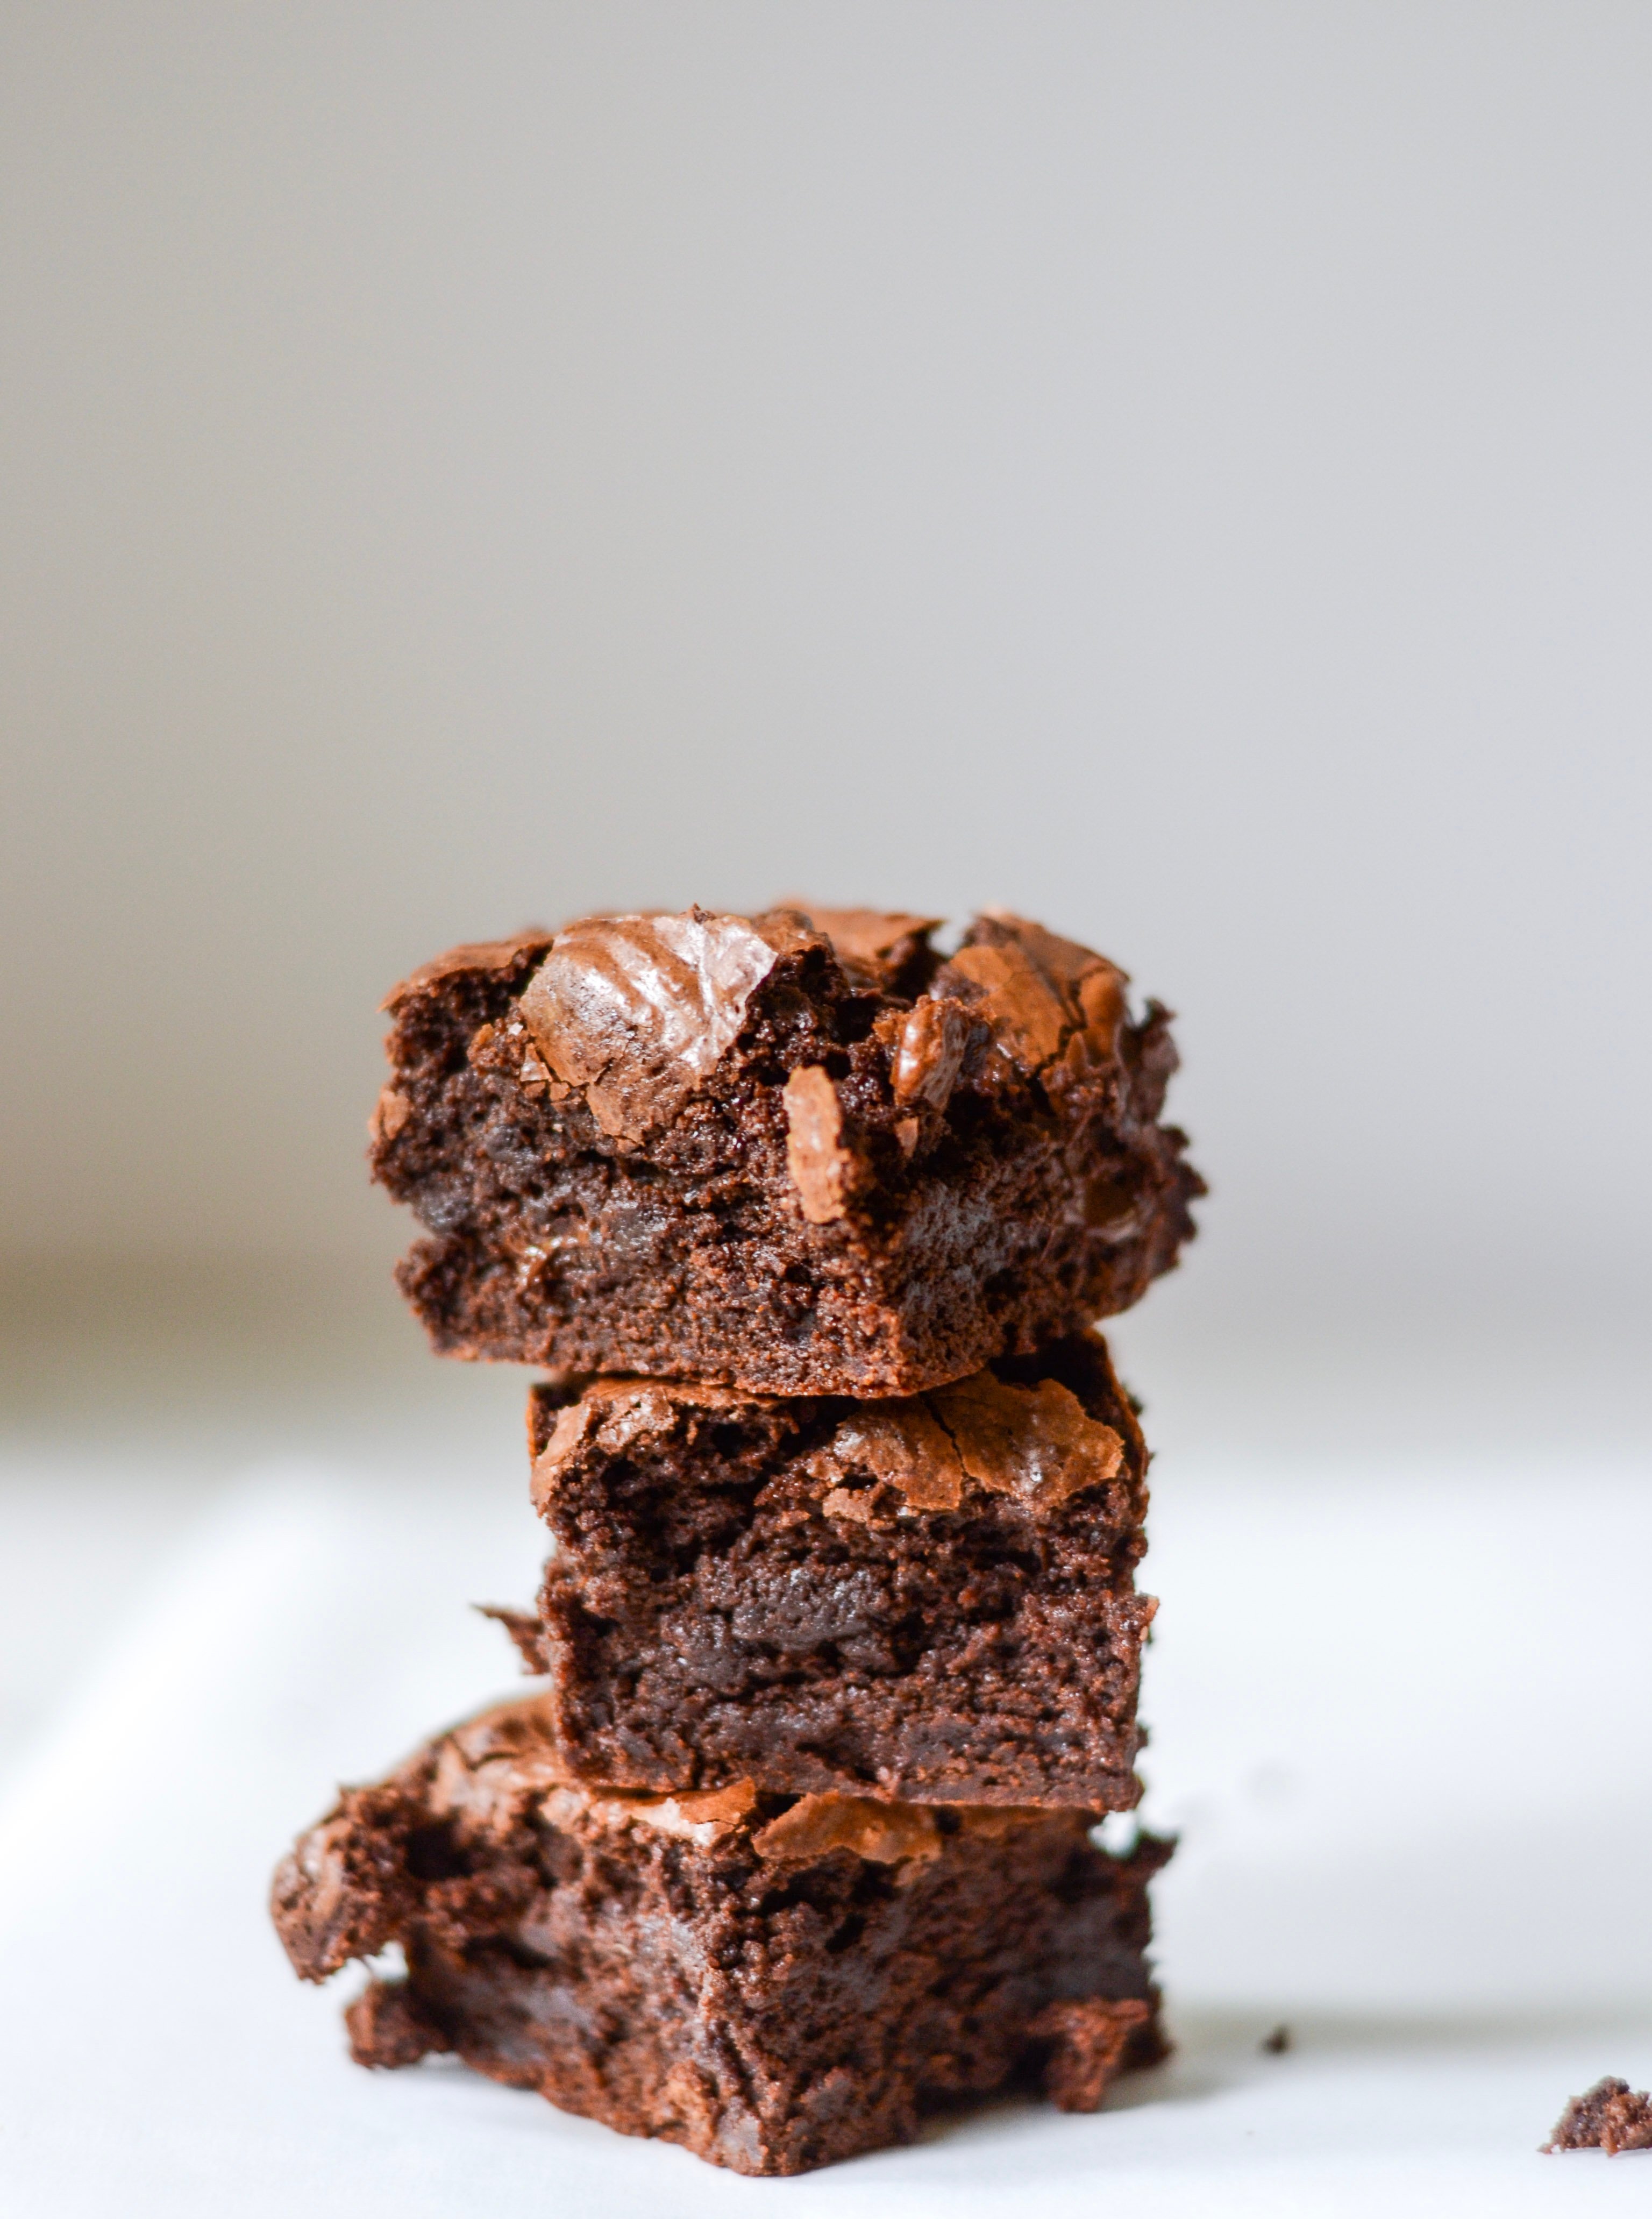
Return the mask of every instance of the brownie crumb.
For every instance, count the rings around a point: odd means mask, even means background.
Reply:
[[[1264,2054],[1276,2055],[1286,2054],[1293,2046],[1293,2035],[1289,2026],[1282,2023],[1272,2029],[1260,2042],[1259,2048]]]
[[[1607,2076],[1568,2104],[1547,2143],[1540,2147],[1543,2154],[1598,2148],[1609,2156],[1652,2148],[1652,2093],[1632,2091],[1624,2079]]]

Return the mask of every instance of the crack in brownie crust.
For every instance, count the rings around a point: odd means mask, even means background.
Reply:
[[[1192,1234],[1189,1202],[1202,1190],[1177,1129],[1158,1122],[1176,1058],[1163,1009],[1129,1017],[1123,975],[1103,959],[1015,917],[978,917],[949,960],[928,948],[932,919],[784,910],[747,920],[691,910],[683,915],[606,918],[450,952],[392,992],[391,1074],[371,1122],[373,1175],[428,1228],[398,1276],[438,1347],[451,1354],[737,1383],[756,1393],[913,1394],[1133,1304]]]
[[[1083,1335],[929,1395],[862,1406],[834,1398],[750,1399],[729,1389],[628,1380],[542,1386],[530,1398],[535,1501],[554,1540],[537,1619],[502,1613],[531,1669],[546,1672],[564,1759],[583,1777],[643,1787],[707,1787],[749,1775],[785,1792],[872,1793],[913,1801],[1130,1806],[1137,1800],[1135,1700],[1140,1644],[1156,1606],[1133,1590],[1146,1506],[1145,1445],[1099,1336]]]
[[[926,2110],[1012,2084],[1039,2086],[1065,2109],[1093,2109],[1115,2072],[1164,2054],[1149,1968],[1146,1883],[1170,1849],[1145,1837],[1127,1859],[1099,1851],[1081,1812],[903,1806],[829,1795],[789,1800],[741,1783],[717,1792],[651,1798],[570,1785],[557,1757],[547,1705],[535,1700],[500,1707],[434,1741],[377,1787],[345,1790],[332,1814],[301,1838],[276,1874],[271,1911],[295,1968],[314,1981],[399,1942],[407,1963],[405,1980],[376,1980],[347,2012],[353,2053],[363,2065],[399,2066],[446,2050],[487,2074],[629,2133],[661,2136],[744,2173],[791,2173],[911,2137]]]

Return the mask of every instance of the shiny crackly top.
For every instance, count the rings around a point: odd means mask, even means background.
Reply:
[[[632,1143],[670,1123],[723,1060],[743,1029],[753,998],[785,958],[829,948],[850,987],[883,996],[891,1006],[875,1028],[888,1053],[891,1091],[898,1106],[943,1110],[972,1041],[978,1037],[1025,1075],[1036,1076],[1060,1061],[1078,1069],[1113,1059],[1126,1013],[1126,975],[1101,955],[1005,912],[976,918],[956,953],[941,960],[927,946],[939,919],[907,913],[784,907],[749,917],[694,909],[679,914],[643,913],[580,918],[553,935],[526,933],[507,941],[456,948],[420,970],[386,998],[391,1009],[458,972],[508,968],[531,951],[543,953],[517,999],[524,1082],[562,1099],[577,1091],[605,1134]],[[796,1178],[809,1215],[819,1221],[839,1212],[833,1184],[837,1114],[829,1078],[817,1067],[792,1072],[787,1089]]]
[[[856,1482],[888,1484],[912,1512],[953,1512],[972,1490],[1003,1494],[1046,1515],[1077,1492],[1115,1479],[1125,1464],[1125,1444],[1115,1428],[1090,1416],[1069,1386],[1050,1377],[1029,1386],[1006,1383],[988,1369],[928,1394],[860,1403],[844,1417],[813,1463],[830,1484],[821,1507],[827,1515],[863,1521],[873,1516],[874,1490]],[[535,1507],[545,1510],[566,1473],[587,1453],[621,1457],[648,1438],[669,1435],[682,1412],[692,1414],[751,1408],[758,1399],[718,1388],[648,1380],[604,1379],[593,1382],[562,1411],[533,1467]]]

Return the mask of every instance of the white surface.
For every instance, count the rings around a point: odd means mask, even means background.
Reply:
[[[456,1596],[520,1598],[534,1576],[537,1532],[514,1489],[370,1485],[347,1471],[270,1471],[213,1512],[83,1699],[16,1779],[0,1821],[0,2203],[9,2219],[273,2215],[692,2214],[784,2205],[835,2214],[1095,2213],[1512,2214],[1645,2207],[1652,2160],[1534,2155],[1564,2098],[1606,2071],[1652,2082],[1652,1928],[1641,1888],[1652,1839],[1643,1712],[1652,1637],[1643,1601],[1652,1500],[1639,1470],[1481,1472],[1395,1467],[1286,1475],[1185,1468],[1158,1490],[1152,1585],[1170,1597],[1150,1673],[1152,1808],[1186,1837],[1159,1893],[1161,1962],[1182,2049],[1171,2067],[1125,2083],[1097,2118],[1002,2106],[897,2151],[788,2184],[741,2182],[667,2148],[629,2141],[445,2066],[370,2077],[345,2061],[335,2014],[347,1982],[319,1994],[292,1981],[263,1914],[270,1865],[339,1778],[373,1775],[439,1722],[512,1685],[498,1631],[456,1607]],[[1258,2042],[1284,2017],[1297,2046],[1275,2059]]]

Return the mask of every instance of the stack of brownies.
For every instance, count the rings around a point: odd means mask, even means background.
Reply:
[[[978,917],[943,960],[928,917],[786,907],[749,917],[703,912],[609,917],[450,951],[393,992],[392,1074],[372,1120],[374,1173],[427,1228],[399,1277],[439,1351],[542,1366],[529,1406],[533,1500],[552,1543],[537,1609],[500,1613],[541,1689],[438,1737],[378,1785],[347,1790],[279,1868],[273,1911],[295,1969],[315,1980],[399,1943],[405,1970],[376,1975],[345,2014],[358,2061],[394,2067],[438,2051],[627,2132],[661,2136],[746,2173],[790,2173],[910,2136],[924,2111],[1006,2086],[1040,2088],[1065,2109],[1094,2109],[1114,2073],[1160,2056],[1146,1886],[1169,1849],[1145,1836],[1118,1856],[1096,1843],[1099,1818],[1135,1804],[1139,1652],[1155,1606],[1134,1589],[1146,1501],[1142,1435],[1091,1321],[1130,1305],[1177,1258],[1201,1184],[1159,1112],[1176,1058],[1162,1009],[1131,1015],[1123,974],[1104,959],[1011,915]]]

